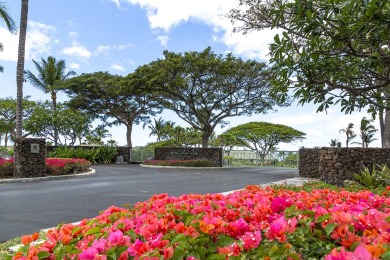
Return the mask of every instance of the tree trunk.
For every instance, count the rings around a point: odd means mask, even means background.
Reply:
[[[132,125],[128,125],[126,126],[127,128],[126,137],[127,141],[127,145],[131,150],[132,148],[132,142],[131,138],[132,130]]]
[[[16,81],[17,85],[17,93],[16,97],[17,101],[16,114],[16,138],[22,138],[23,102],[23,93],[24,71],[25,51],[28,13],[28,0],[21,0],[21,15],[19,37],[17,69]],[[14,177],[26,177],[26,174],[22,166],[23,166],[19,160],[15,160],[14,165]],[[20,158],[19,148],[15,150],[14,158]]]
[[[51,94],[53,109],[53,110],[56,115],[57,105],[57,100],[56,102],[57,96],[55,91],[52,91]],[[58,146],[58,142],[59,138],[58,128],[56,124],[54,126],[54,142],[55,146]]]
[[[212,132],[207,131],[203,131],[202,136],[202,148],[208,148],[209,139],[212,133]]]
[[[28,5],[28,0],[22,0],[21,9],[20,31],[19,34],[18,58],[17,65],[17,94],[16,123],[16,137],[18,138],[22,137],[22,118],[23,110],[22,112],[23,106],[23,90],[24,72],[25,50],[26,35],[27,29]]]
[[[379,109],[379,121],[380,127],[381,143],[383,149],[385,147],[384,142],[385,138],[384,133],[385,135],[385,125],[383,109]]]
[[[383,130],[383,132],[382,147],[385,148],[390,148],[390,110],[386,111],[385,115],[384,126],[382,130],[382,125],[381,128],[381,135]]]

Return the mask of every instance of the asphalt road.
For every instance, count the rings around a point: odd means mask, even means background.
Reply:
[[[61,223],[70,223],[97,216],[99,212],[112,205],[120,206],[146,200],[154,194],[165,193],[176,196],[188,193],[216,193],[239,189],[251,184],[264,184],[298,176],[297,170],[266,167],[256,168],[189,169],[176,169],[144,168],[137,165],[120,165],[102,166],[94,165],[93,167],[96,171],[96,175],[66,179],[35,182],[24,182],[0,184],[0,242],[26,234],[31,234],[41,229],[55,226]]]

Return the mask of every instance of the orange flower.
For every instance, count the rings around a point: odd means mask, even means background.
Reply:
[[[21,237],[21,241],[23,245],[26,245],[32,242],[33,241],[32,236],[28,235],[23,236]]]
[[[39,233],[35,232],[32,236],[33,241],[36,241],[39,237]]]
[[[199,227],[201,231],[207,234],[208,234],[210,230],[214,229],[215,226],[212,224],[207,224],[206,222],[202,221],[199,222]]]
[[[374,258],[378,258],[387,251],[386,250],[381,244],[377,244],[379,245],[365,245],[365,247],[370,253]]]

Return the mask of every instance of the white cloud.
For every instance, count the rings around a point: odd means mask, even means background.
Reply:
[[[51,49],[51,45],[58,42],[58,40],[54,39],[53,34],[55,31],[55,27],[37,22],[29,21],[26,42],[26,60],[35,59],[50,53]],[[0,60],[13,61],[17,61],[19,35],[15,35],[10,33],[4,28],[0,26],[0,40],[4,46],[4,51],[0,53]]]
[[[160,42],[161,46],[166,47],[167,47],[167,45],[169,37],[166,35],[160,35],[162,36],[158,36],[157,38]]]
[[[80,67],[80,65],[76,63],[71,63],[70,66],[71,69],[79,69]]]
[[[146,10],[151,29],[159,29],[168,32],[173,28],[181,24],[192,20],[206,24],[213,28],[214,33],[211,37],[212,40],[222,43],[229,47],[230,51],[236,54],[251,58],[256,58],[267,59],[268,49],[268,44],[273,41],[273,37],[278,31],[263,30],[249,33],[246,36],[241,33],[233,33],[234,27],[229,19],[224,16],[232,9],[238,7],[238,0],[216,0],[212,1],[206,0],[200,0],[196,1],[190,0],[173,0],[169,1],[153,0],[111,0],[119,5],[119,2],[126,2],[135,5],[139,5]],[[159,39],[162,44],[164,43]]]
[[[108,55],[111,50],[124,50],[128,48],[134,48],[134,45],[130,44],[123,45],[119,44],[117,45],[99,45],[94,53],[96,55],[105,54],[103,55]]]
[[[67,47],[62,50],[62,53],[66,55],[71,56],[82,59],[87,59],[91,56],[91,52],[84,46],[83,46],[79,43],[75,41],[74,41],[71,47]]]
[[[125,67],[124,69],[121,65],[116,64],[112,64],[111,67],[111,69],[118,71],[125,71]]]
[[[120,0],[109,0],[112,2],[116,4],[119,10],[120,8]]]

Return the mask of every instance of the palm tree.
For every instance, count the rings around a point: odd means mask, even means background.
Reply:
[[[346,146],[348,149],[348,145],[350,141],[351,140],[356,137],[356,136],[353,130],[352,130],[354,125],[353,123],[349,123],[347,127],[345,129],[341,129],[340,128],[339,133],[343,133],[342,132],[346,134]]]
[[[169,134],[174,127],[174,124],[176,123],[169,121],[165,121],[160,117],[158,120],[154,119],[154,124],[150,123],[149,124],[148,128],[152,131],[151,132],[149,136],[155,135],[157,138],[157,142],[159,142],[163,139],[167,138],[169,135]]]
[[[12,33],[16,33],[16,31],[17,31],[15,22],[9,14],[6,6],[5,3],[1,2],[0,3],[0,15],[1,19],[5,22],[7,29]],[[0,43],[0,52],[2,52],[4,47],[2,43]],[[3,72],[4,70],[3,66],[0,65],[0,72]]]
[[[36,76],[30,71],[28,70],[24,72],[25,78],[35,87],[41,90],[45,93],[50,93],[52,101],[53,111],[57,111],[57,93],[60,88],[60,83],[64,81],[71,76],[77,74],[73,71],[66,72],[66,65],[64,60],[56,60],[56,58],[49,56],[46,61],[43,57],[40,63],[33,60],[35,67],[39,74]],[[58,131],[55,126],[54,132],[54,136],[55,146],[59,145],[58,144]]]
[[[59,90],[61,82],[76,74],[74,71],[70,71],[66,72],[66,64],[64,60],[58,60],[50,55],[46,60],[42,57],[40,64],[34,60],[32,60],[38,73],[37,77],[30,71],[28,70],[24,72],[25,78],[35,87],[41,90],[45,93],[50,93],[52,101],[53,107],[54,112],[57,106],[57,93]]]
[[[363,148],[367,148],[369,144],[378,139],[373,137],[378,130],[379,129],[376,129],[374,125],[371,124],[373,120],[369,120],[365,117],[363,117],[361,121],[360,128],[360,135],[362,142],[353,142],[360,145],[362,145]]]
[[[337,147],[338,145],[338,140],[336,139],[331,139],[331,141],[329,143],[330,147]]]
[[[23,103],[23,82],[24,78],[23,76],[24,70],[25,50],[26,34],[27,30],[28,10],[28,0],[22,0],[21,5],[21,17],[20,24],[19,43],[18,50],[17,73],[17,101],[16,124],[16,137],[18,138],[22,137],[22,119],[23,113],[22,115]]]
[[[17,93],[16,97],[17,101],[16,114],[16,138],[22,138],[22,131],[23,109],[23,80],[25,53],[25,47],[27,27],[28,11],[28,0],[21,0],[21,17],[20,24],[19,43],[18,50],[17,73],[16,77],[17,79]],[[18,149],[15,149],[15,156],[14,154],[15,162],[15,166],[14,177],[25,177],[25,172],[24,174],[23,170],[21,166],[20,168],[21,162],[18,158],[19,157],[18,153]]]

